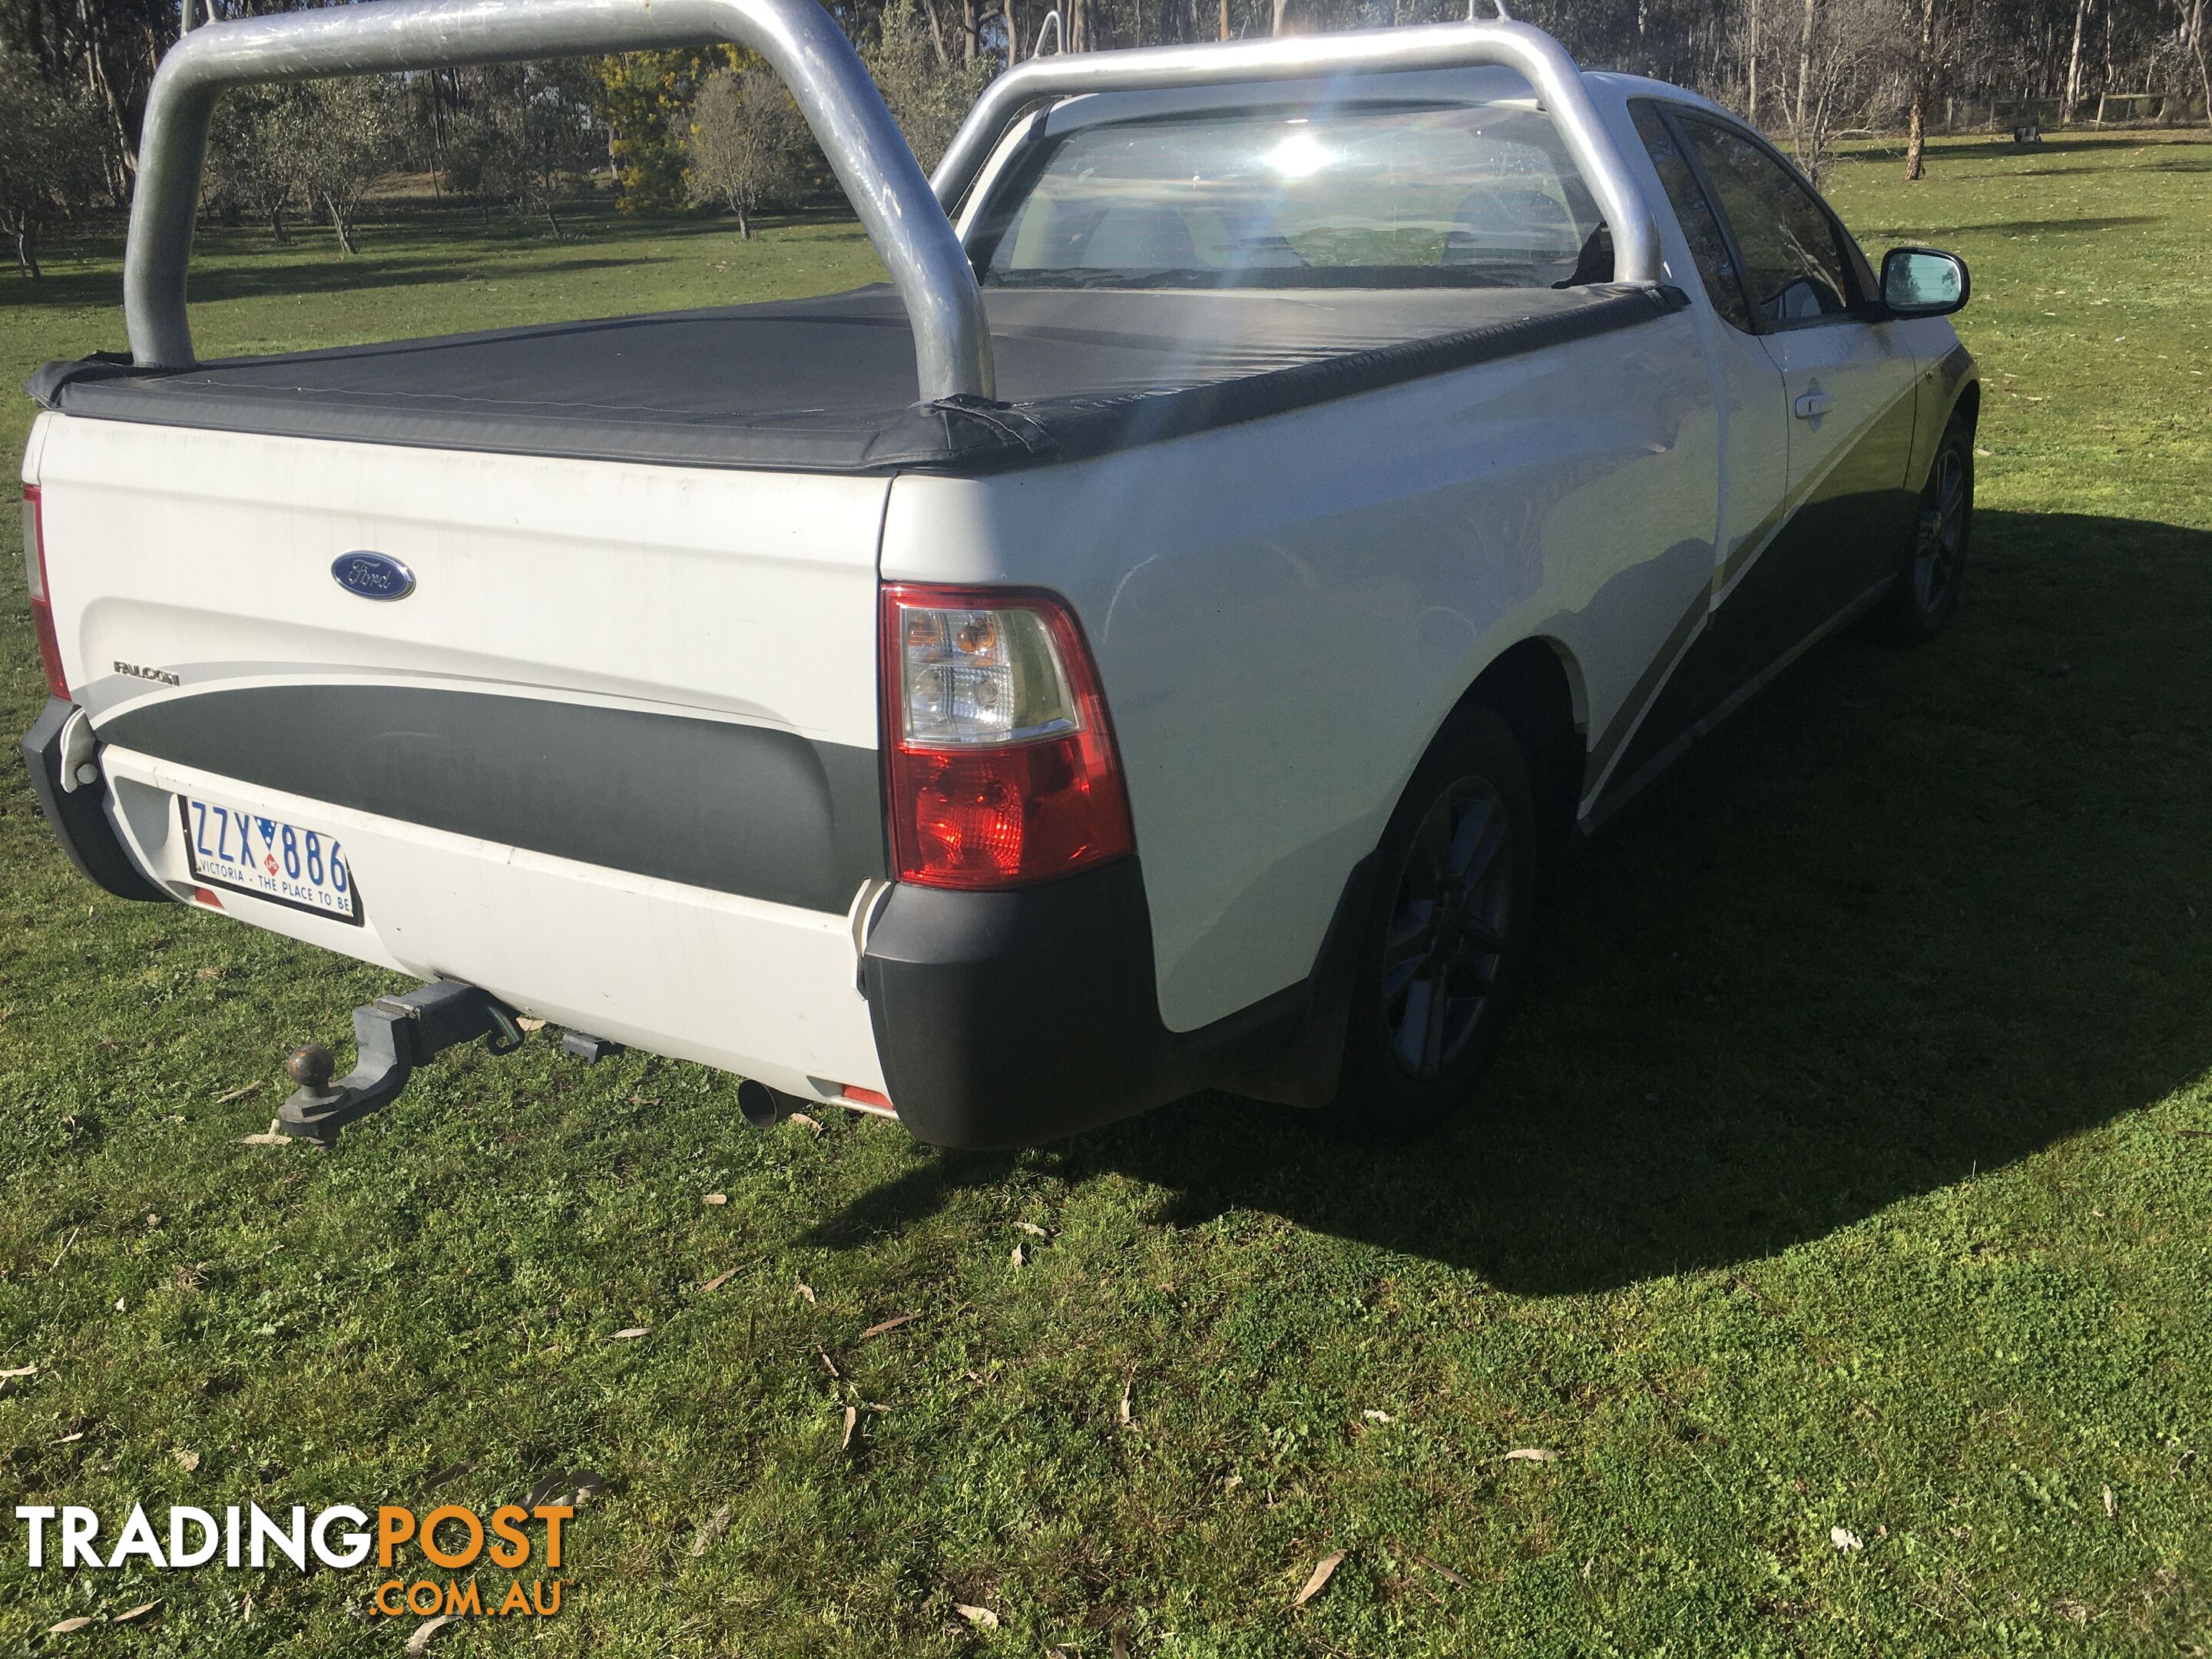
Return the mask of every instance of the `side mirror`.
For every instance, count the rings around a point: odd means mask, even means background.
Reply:
[[[1911,318],[1941,316],[1957,312],[1966,304],[1971,290],[1970,275],[1965,262],[1954,254],[1922,246],[1890,249],[1881,263],[1881,284],[1882,301],[1894,316]]]

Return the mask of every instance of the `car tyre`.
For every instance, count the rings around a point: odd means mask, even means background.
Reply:
[[[1917,509],[1911,541],[1894,585],[1874,613],[1875,632],[1894,643],[1914,646],[1932,639],[1946,627],[1957,608],[1972,531],[1974,484],[1973,433],[1961,415],[1953,414],[1940,441]]]
[[[1384,1143],[1412,1140],[1431,1132],[1469,1098],[1491,1059],[1527,956],[1533,929],[1538,856],[1534,799],[1526,760],[1505,721],[1487,708],[1472,704],[1455,712],[1416,769],[1378,844],[1374,886],[1359,933],[1344,1059],[1337,1095],[1322,1114],[1324,1128],[1340,1137]]]

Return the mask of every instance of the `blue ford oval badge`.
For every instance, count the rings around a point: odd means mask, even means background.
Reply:
[[[403,599],[414,590],[416,578],[405,563],[384,554],[368,550],[354,550],[340,556],[331,567],[333,579],[350,593],[374,600],[392,601]]]

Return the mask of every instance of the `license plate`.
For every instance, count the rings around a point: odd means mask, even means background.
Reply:
[[[341,843],[335,836],[230,805],[180,795],[178,799],[191,871],[198,882],[357,924],[362,921],[358,897]]]

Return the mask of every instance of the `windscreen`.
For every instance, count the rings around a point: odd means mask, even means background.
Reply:
[[[1527,97],[1481,102],[1274,106],[1093,123],[1042,141],[1008,170],[973,239],[983,284],[994,287],[1279,288],[1559,287],[1611,280],[1611,251],[1595,208],[1549,118]]]

